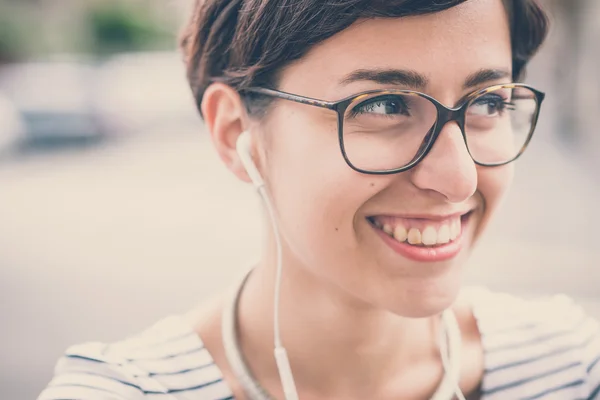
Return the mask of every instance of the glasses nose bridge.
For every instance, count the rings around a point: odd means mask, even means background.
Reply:
[[[467,143],[464,125],[465,113],[465,105],[454,108],[450,108],[436,101],[432,101],[437,110],[437,119],[434,126],[425,137],[417,154],[417,158],[422,159],[428,155],[439,137],[441,132],[448,122],[456,121],[460,129],[466,147]]]
[[[436,104],[437,108],[438,116],[437,124],[438,136],[441,131],[447,123],[455,121],[458,125],[464,137],[465,134],[464,129],[464,124],[465,116],[464,107],[450,108],[442,104]]]

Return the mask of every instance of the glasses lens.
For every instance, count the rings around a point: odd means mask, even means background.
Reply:
[[[483,164],[501,164],[512,160],[517,157],[525,146],[531,135],[537,114],[538,105],[535,93],[529,89],[521,87],[513,88],[506,87],[481,95],[471,101],[466,112],[465,123],[465,130],[467,145],[474,160]]]
[[[343,147],[349,162],[356,168],[363,170],[376,172],[400,168],[410,164],[419,154],[425,143],[430,139],[428,135],[433,129],[437,116],[437,110],[434,104],[426,98],[414,93],[406,92],[390,92],[385,94],[365,95],[355,100],[346,110],[343,123]]]

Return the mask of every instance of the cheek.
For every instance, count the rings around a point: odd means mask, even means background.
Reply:
[[[487,225],[505,197],[511,185],[514,174],[514,164],[509,164],[504,166],[491,168],[487,167],[478,167],[478,192],[482,199],[483,205],[481,217],[476,232],[478,236]]]
[[[339,256],[342,246],[347,250],[355,244],[353,224],[355,213],[369,197],[373,189],[368,176],[357,173],[347,166],[341,154],[338,138],[336,115],[332,112],[332,119],[325,122],[301,112],[286,112],[271,120],[265,133],[268,137],[267,161],[265,166],[269,188],[280,219],[282,233],[286,238],[294,253],[309,266],[326,262],[322,257],[329,253]]]

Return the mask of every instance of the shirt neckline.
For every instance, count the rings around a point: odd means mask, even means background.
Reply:
[[[484,312],[480,306],[480,302],[475,299],[483,293],[490,293],[487,289],[480,287],[468,287],[463,289],[465,293],[473,315],[480,335],[483,350],[484,366],[484,372],[479,386],[479,390],[481,394],[480,400],[484,400],[487,398],[482,390],[486,385],[486,376],[485,372],[488,368],[487,359],[486,355],[487,351],[485,336],[485,323]],[[219,373],[219,378],[223,380],[227,387],[228,395],[233,396],[233,392],[229,384],[224,380],[224,376],[221,369],[216,364],[212,355],[209,350],[205,348],[204,342],[198,333],[193,328],[191,321],[183,314],[178,314],[167,318],[174,322],[178,328],[186,334],[190,334],[194,336],[194,341],[196,342],[198,349],[205,349],[209,357],[211,364],[215,366]]]

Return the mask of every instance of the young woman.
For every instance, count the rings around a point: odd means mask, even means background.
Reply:
[[[544,95],[535,89],[519,83],[527,63],[544,40],[547,26],[545,14],[534,0],[198,0],[182,42],[191,85],[215,147],[223,162],[240,180],[255,184],[265,203],[265,241],[261,260],[232,286],[232,292],[185,315],[168,317],[139,335],[118,343],[74,345],[59,362],[54,379],[38,399],[299,399],[303,400],[340,399],[600,399],[600,327],[566,297],[527,301],[477,288],[460,288],[462,266],[510,186],[514,162],[531,140]]]

